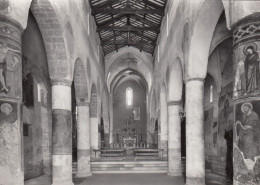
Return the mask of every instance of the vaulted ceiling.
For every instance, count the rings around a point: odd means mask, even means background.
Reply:
[[[94,16],[97,26],[97,31],[99,34],[104,53],[105,55],[118,50],[123,47],[128,46],[132,46],[137,48],[141,51],[144,51],[148,53],[153,54],[156,46],[156,42],[160,29],[162,18],[164,14],[165,5],[167,0],[89,0],[92,10],[92,15]]]

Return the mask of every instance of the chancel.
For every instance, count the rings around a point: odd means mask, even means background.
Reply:
[[[88,0],[0,0],[0,185],[124,185],[137,185],[141,184],[158,185],[260,185],[260,1],[254,0]]]

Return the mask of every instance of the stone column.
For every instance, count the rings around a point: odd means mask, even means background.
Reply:
[[[182,175],[181,168],[181,125],[179,113],[180,111],[180,101],[169,101],[168,104],[168,175],[173,176],[180,176]]]
[[[110,134],[109,137],[109,143],[110,145],[113,144],[114,141],[112,140],[114,139],[113,136],[113,96],[111,93],[109,101],[109,108],[110,118],[109,133]]]
[[[0,184],[11,185],[24,185],[23,153],[23,149],[22,145],[23,141],[23,133],[21,119],[22,93],[22,72],[21,49],[21,40],[22,28],[7,18],[1,17],[0,26]]]
[[[71,81],[65,80],[52,80],[52,99],[53,123],[53,145],[52,166],[53,170],[52,181],[52,185],[74,185],[72,179],[72,127],[71,104]]]
[[[245,17],[232,25],[233,35],[233,49],[234,79],[234,92],[233,96],[234,102],[234,115],[235,119],[233,133],[233,168],[234,174],[233,178],[236,185],[249,184],[253,185],[260,184],[260,134],[260,78],[259,65],[260,57],[259,59],[260,45],[260,13],[256,13]]]
[[[198,78],[190,79],[186,82],[186,141],[186,185],[205,185],[205,165],[204,142],[204,79]]]
[[[168,112],[167,105],[167,100],[165,91],[162,91],[160,95],[160,119],[161,127],[160,144],[160,148],[164,150],[163,153],[163,158],[167,158],[168,154],[168,121],[167,110]]]
[[[85,102],[79,102],[81,103],[77,103],[77,110],[78,114],[77,125],[77,172],[76,176],[79,177],[87,177],[93,175],[91,174],[90,161],[90,129],[89,110],[89,103]]]

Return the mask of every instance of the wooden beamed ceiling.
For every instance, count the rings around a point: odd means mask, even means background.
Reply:
[[[132,46],[137,48],[141,51],[144,51],[153,54],[156,46],[156,42],[160,29],[162,18],[164,15],[164,11],[167,0],[89,0],[92,10],[92,15],[94,16],[97,26],[97,31],[99,34],[101,42],[105,55],[118,50],[123,47],[128,46]]]

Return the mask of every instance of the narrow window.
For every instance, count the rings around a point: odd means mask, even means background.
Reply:
[[[210,89],[210,103],[214,102],[213,101],[213,86],[211,84]]]
[[[128,87],[126,90],[126,104],[128,107],[133,105],[133,92],[132,88]]]

